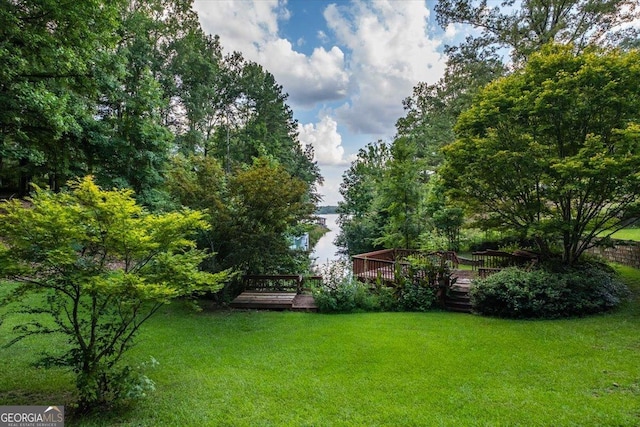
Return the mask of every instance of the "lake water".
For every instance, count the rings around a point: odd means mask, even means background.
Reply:
[[[327,227],[330,231],[323,235],[316,245],[311,255],[312,259],[315,259],[314,264],[316,267],[338,259],[339,257],[337,253],[338,248],[335,246],[334,241],[340,230],[337,222],[338,218],[338,214],[325,214],[317,216],[325,218]]]

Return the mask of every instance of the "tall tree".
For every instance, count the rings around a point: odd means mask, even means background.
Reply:
[[[176,77],[174,95],[181,102],[175,102],[173,114],[177,116],[173,124],[177,136],[176,144],[184,155],[197,154],[207,157],[211,152],[213,135],[217,131],[222,131],[223,120],[225,119],[225,106],[230,105],[234,96],[234,82],[228,77],[223,68],[222,50],[217,37],[206,36],[202,31],[194,31],[181,40],[176,45],[177,54],[172,61],[172,70]]]
[[[228,170],[238,165],[251,163],[254,158],[262,156],[272,156],[291,174],[308,183],[312,188],[317,183],[321,183],[322,179],[317,166],[313,160],[313,152],[311,146],[303,148],[298,140],[297,125],[292,111],[286,102],[288,96],[272,75],[261,66],[252,62],[246,62],[236,55],[227,58],[226,62],[232,61],[232,65],[225,65],[226,72],[236,72],[232,77],[235,81],[233,86],[235,91],[232,104],[225,107],[225,131],[217,134],[216,157],[224,159]]]
[[[470,109],[461,115],[456,128],[458,140],[445,149],[447,162],[442,173],[448,184],[457,191],[457,196],[490,223],[526,233],[535,238],[544,253],[557,241],[561,241],[563,258],[568,265],[574,263],[586,249],[593,245],[596,236],[609,234],[626,225],[629,218],[637,214],[640,186],[640,91],[637,82],[640,77],[640,51],[623,52],[592,49],[577,55],[573,47],[553,45],[532,56],[524,69],[487,86]]]
[[[340,193],[343,197],[343,201],[339,202],[337,210],[339,217],[340,232],[336,239],[336,243],[341,253],[349,255],[363,253],[382,248],[381,243],[375,243],[376,239],[382,236],[382,229],[385,218],[383,213],[379,212],[376,201],[386,165],[390,158],[390,146],[382,141],[376,141],[359,150],[356,158],[352,163],[350,167],[343,175],[343,181],[340,187]]]
[[[434,172],[443,161],[442,148],[454,140],[453,127],[460,113],[469,107],[473,98],[481,87],[504,74],[505,68],[502,62],[494,53],[488,54],[465,47],[462,55],[449,55],[444,76],[435,84],[418,83],[413,89],[412,95],[403,101],[406,115],[398,120],[396,124],[399,137],[406,137],[416,141],[417,155],[425,163],[425,167]]]
[[[639,30],[627,25],[640,17],[640,9],[636,0],[522,0],[517,8],[515,0],[503,1],[500,6],[490,7],[487,0],[441,0],[435,7],[439,24],[444,27],[450,24],[467,24],[481,30],[481,34],[476,37],[470,36],[461,46],[474,46],[474,50],[492,49],[502,47],[510,49],[513,62],[521,64],[531,54],[550,42],[573,45],[578,51],[590,46],[612,46],[630,38],[636,38]]]
[[[419,237],[425,227],[424,208],[425,184],[429,178],[417,155],[417,148],[414,141],[408,138],[401,137],[394,141],[390,150],[391,158],[387,163],[380,184],[377,204],[386,215],[386,222],[383,229],[384,234],[375,241],[389,248],[397,248],[416,249],[419,245]]]
[[[85,101],[92,86],[93,66],[99,53],[114,44],[119,26],[118,16],[123,1],[90,0],[81,2],[62,2],[43,0],[12,1],[2,0],[0,4],[0,102],[3,106],[0,116],[0,176],[2,186],[17,189],[23,196],[27,191],[31,177],[48,177],[56,187],[59,175],[68,174],[71,163],[81,150],[79,146],[69,144],[76,140],[65,136],[79,133],[81,129],[79,117],[86,117]]]
[[[287,232],[308,218],[315,211],[315,205],[308,200],[308,184],[300,179],[289,174],[277,161],[265,157],[257,158],[251,166],[238,167],[232,174],[226,174],[220,161],[211,157],[194,156],[186,160],[175,159],[169,181],[172,194],[183,204],[195,208],[208,209],[211,231],[201,236],[202,242],[215,253],[215,258],[207,267],[214,271],[232,267],[246,273],[281,273],[293,271],[295,254],[290,251]]]
[[[132,188],[138,193],[138,197],[148,204],[152,202],[152,194],[162,182],[173,137],[168,118],[171,98],[175,93],[175,71],[171,66],[171,61],[177,54],[178,45],[192,34],[200,31],[197,17],[191,9],[191,2],[184,0],[155,0],[146,2],[130,2],[122,12],[122,29],[115,49],[109,51],[103,69],[96,115],[100,121],[97,125],[98,132],[88,135],[87,148],[90,152],[92,169],[101,184]]]
[[[267,158],[262,157],[255,160],[253,166],[240,169],[230,180],[229,185],[233,216],[230,227],[232,231],[227,237],[232,250],[227,256],[227,262],[249,273],[259,274],[287,272],[286,260],[292,255],[289,248],[289,242],[286,236],[287,231],[312,215],[316,206],[308,200],[308,184],[299,178],[292,176],[279,163]]]
[[[459,251],[460,247],[460,230],[464,222],[464,209],[451,203],[446,196],[446,190],[445,183],[439,175],[432,175],[427,186],[427,191],[424,211],[432,226],[438,236],[443,236],[447,242],[447,250]],[[423,242],[427,239],[423,238]]]
[[[495,79],[523,65],[529,55],[551,41],[566,44],[570,43],[578,50],[595,45],[611,46],[621,44],[631,45],[638,37],[637,27],[626,25],[640,18],[640,8],[635,0],[524,0],[519,2],[508,0],[492,7],[493,3],[483,0],[441,0],[435,6],[437,20],[444,29],[449,25],[469,26],[479,31],[479,35],[469,37],[457,46],[446,46],[447,64],[444,76],[435,84],[418,83],[414,88],[413,94],[404,101],[406,115],[397,121],[398,135],[412,137],[417,141],[419,155],[426,159],[429,168],[434,171],[443,160],[441,148],[454,140],[453,127],[460,113],[469,107],[478,90]],[[511,61],[506,58],[505,51],[510,54]]]

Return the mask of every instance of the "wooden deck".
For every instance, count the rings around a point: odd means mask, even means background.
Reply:
[[[231,308],[248,309],[286,310],[301,311],[317,311],[317,307],[308,287],[315,281],[322,279],[317,276],[305,278],[295,275],[279,275],[277,276],[245,276],[243,281],[245,290],[230,303]]]
[[[235,308],[257,309],[267,307],[273,309],[290,309],[297,294],[288,292],[272,292],[250,291],[245,291],[232,301],[231,306]]]
[[[398,268],[403,269],[407,268],[408,264],[407,258],[411,256],[418,259],[428,260],[435,264],[443,262],[453,271],[458,270],[460,264],[469,265],[478,276],[483,278],[510,266],[531,267],[537,262],[537,254],[521,250],[512,253],[490,250],[474,252],[471,259],[466,259],[458,256],[454,251],[440,251],[427,253],[413,250],[393,249],[386,249],[352,256],[354,275],[360,280],[365,282],[380,281],[384,283],[393,283],[395,279],[395,273]]]
[[[230,303],[231,307],[241,309],[258,309],[281,310],[306,311],[317,311],[317,306],[312,295],[306,294],[299,294],[288,292],[274,292],[252,291],[244,291]]]

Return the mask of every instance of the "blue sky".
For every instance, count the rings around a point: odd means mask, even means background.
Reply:
[[[271,72],[289,95],[288,101],[299,124],[299,139],[304,144],[313,144],[325,183],[319,190],[323,197],[323,204],[336,204],[340,198],[338,190],[344,172],[358,150],[369,142],[380,139],[390,141],[395,133],[395,121],[403,115],[402,100],[411,94],[412,88],[419,82],[434,83],[442,76],[446,59],[442,52],[445,44],[457,43],[464,34],[455,25],[443,30],[435,23],[434,0],[327,1],[318,0],[195,0],[194,7],[206,32],[218,35],[226,52],[239,51],[248,59],[257,62]]]

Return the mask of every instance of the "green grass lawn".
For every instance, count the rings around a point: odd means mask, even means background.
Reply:
[[[157,383],[157,391],[131,409],[99,414],[90,418],[69,420],[66,425],[173,426],[377,426],[640,426],[640,311],[639,306],[640,272],[622,267],[623,276],[636,292],[636,298],[615,313],[579,319],[548,321],[514,321],[443,312],[330,315],[283,312],[190,312],[179,305],[169,306],[148,324],[130,355],[132,361],[143,361],[153,356],[161,365],[148,373]],[[30,366],[40,349],[57,344],[52,338],[24,341],[9,349],[0,349],[0,404],[43,404],[66,403],[72,398],[72,377],[63,371],[37,369]],[[0,328],[0,342],[6,340],[6,327]]]
[[[612,238],[617,239],[625,240],[640,241],[640,228],[627,228],[618,231],[611,236]]]

